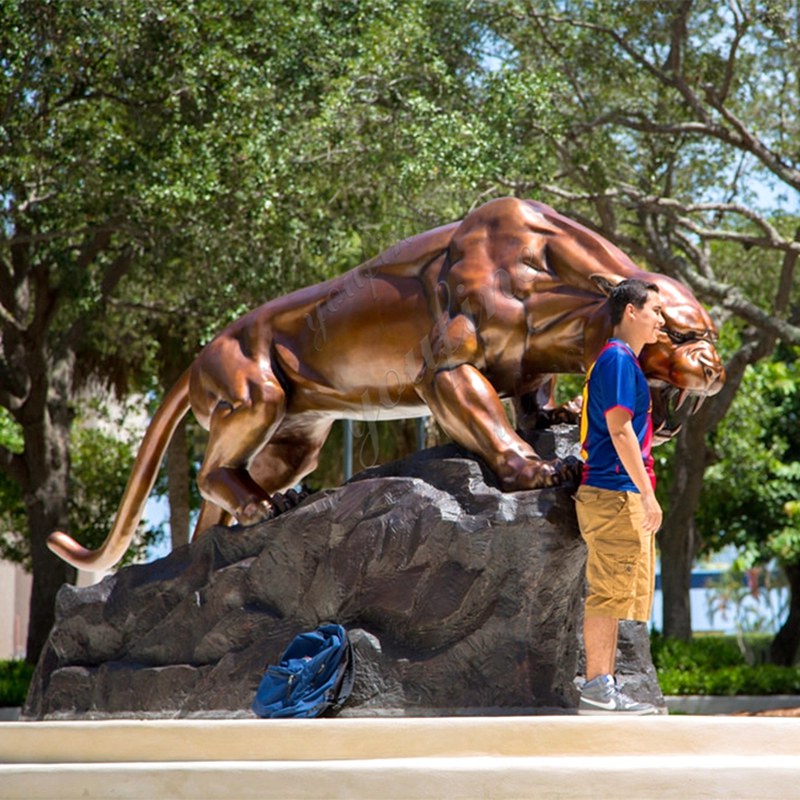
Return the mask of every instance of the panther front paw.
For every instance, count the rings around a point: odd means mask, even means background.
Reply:
[[[276,511],[274,505],[264,498],[260,500],[252,500],[240,508],[235,515],[237,522],[241,525],[252,525],[270,519],[276,515]]]
[[[533,458],[527,458],[524,465],[515,473],[505,477],[501,482],[504,491],[515,491],[525,489],[537,489],[550,488],[558,486],[577,486],[580,482],[582,471],[582,462],[573,456],[569,456],[563,459],[546,460]]]

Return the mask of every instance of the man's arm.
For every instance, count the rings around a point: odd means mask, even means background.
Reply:
[[[612,442],[624,468],[641,494],[645,516],[644,527],[647,532],[655,532],[660,528],[663,515],[644,464],[639,443],[633,428],[631,414],[623,407],[615,407],[607,412],[605,416]]]

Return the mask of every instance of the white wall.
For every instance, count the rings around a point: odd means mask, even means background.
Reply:
[[[25,655],[29,616],[29,604],[32,581],[32,576],[25,572],[20,565],[5,561],[0,561],[0,660],[23,659]]]
[[[11,562],[0,560],[0,660],[22,659],[25,657],[29,622],[29,609],[32,584],[32,576],[24,571],[20,565]],[[88,586],[101,580],[107,573],[99,573],[78,571],[77,586]]]

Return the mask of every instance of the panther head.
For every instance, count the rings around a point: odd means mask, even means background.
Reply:
[[[686,287],[670,278],[655,274],[651,276],[658,287],[663,301],[665,324],[657,342],[645,346],[640,355],[640,363],[651,387],[654,430],[657,442],[663,442],[676,435],[680,428],[678,412],[693,414],[697,412],[706,398],[718,394],[725,382],[725,371],[715,346],[717,331],[711,318]]]

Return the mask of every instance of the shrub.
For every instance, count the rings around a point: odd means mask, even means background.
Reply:
[[[651,636],[651,650],[662,693],[669,695],[695,694],[706,695],[741,695],[800,694],[800,669],[766,664],[746,664],[745,653],[751,656],[764,651],[763,637],[749,642],[743,647],[736,637],[724,636],[696,637],[688,643],[672,639],[665,639],[658,634]]]
[[[0,706],[20,706],[24,703],[33,674],[34,667],[24,661],[0,661]]]

